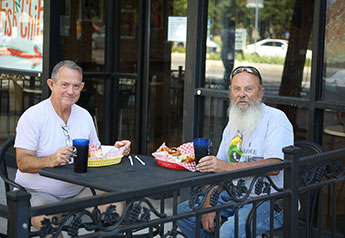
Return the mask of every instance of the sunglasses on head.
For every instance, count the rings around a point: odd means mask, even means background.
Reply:
[[[255,75],[259,78],[259,82],[262,87],[262,79],[260,73],[255,67],[249,66],[240,66],[233,70],[233,71],[231,75],[231,81],[235,75],[242,72],[246,71],[247,72]]]

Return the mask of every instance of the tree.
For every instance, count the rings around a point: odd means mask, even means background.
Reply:
[[[308,45],[312,32],[313,20],[314,0],[296,0],[291,24],[290,29],[290,36],[288,48],[286,57],[284,67],[279,93],[282,96],[299,97],[302,90],[301,86],[303,77],[303,73]],[[294,126],[294,128],[297,128],[296,121],[296,108],[285,106],[280,106],[280,108],[284,110],[289,117],[290,120]]]

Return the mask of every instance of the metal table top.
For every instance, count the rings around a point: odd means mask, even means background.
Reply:
[[[159,187],[166,185],[167,186],[195,177],[201,176],[205,173],[196,172],[192,172],[185,170],[174,170],[159,166],[156,162],[154,158],[150,156],[137,155],[147,164],[143,165],[132,156],[134,164],[132,167],[129,160],[127,157],[122,158],[121,163],[115,165],[100,167],[88,167],[87,173],[75,173],[73,169],[73,164],[60,166],[53,168],[44,168],[39,171],[40,175],[80,185],[109,192],[115,192],[119,191],[123,192],[131,190],[136,190]]]

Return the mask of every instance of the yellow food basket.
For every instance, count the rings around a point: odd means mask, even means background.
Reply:
[[[88,160],[88,167],[99,167],[112,165],[120,163],[123,156],[119,156],[121,157],[108,158],[100,159],[93,159],[91,156]]]

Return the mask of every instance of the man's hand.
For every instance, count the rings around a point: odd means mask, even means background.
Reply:
[[[239,169],[247,168],[255,166],[268,164],[273,163],[280,162],[281,160],[277,158],[270,158],[257,161],[247,162],[232,163],[221,160],[214,156],[206,156],[202,158],[201,158],[198,165],[197,165],[196,169],[201,172],[225,172],[234,170]],[[275,172],[268,173],[268,175],[275,175],[279,174],[279,171]]]
[[[211,232],[215,232],[215,226],[214,224],[216,213],[214,212],[210,213],[207,213],[203,215],[202,216],[202,221],[203,229],[208,232],[213,233]]]
[[[73,154],[73,146],[69,147],[65,146],[58,149],[57,152],[49,156],[41,157],[36,157],[36,151],[20,148],[16,148],[16,157],[18,168],[21,172],[32,173],[38,173],[38,172],[41,168],[50,167],[54,167],[58,166],[63,163],[69,163]]]
[[[62,163],[67,163],[71,162],[71,158],[73,157],[73,147],[64,146],[64,147],[59,148],[55,155],[51,156],[51,166],[48,167],[55,167],[61,164]]]
[[[227,167],[229,166],[229,163],[219,159],[214,156],[204,156],[206,157],[201,158],[198,165],[197,165],[196,169],[201,172],[223,172],[227,171]]]
[[[118,148],[122,147],[126,147],[125,148],[123,153],[125,157],[126,156],[130,154],[130,150],[131,142],[128,140],[120,140],[122,141],[117,141],[114,146]]]

